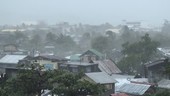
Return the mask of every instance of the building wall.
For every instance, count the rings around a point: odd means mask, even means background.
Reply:
[[[4,70],[6,71],[5,72],[8,78],[15,78],[17,75],[18,69],[13,69],[8,68]]]
[[[100,72],[99,68],[98,70],[98,65],[97,64],[87,65],[86,66],[80,65],[66,64],[58,64],[58,69],[65,70],[67,70],[71,72],[76,72],[74,73],[78,72],[82,72],[86,73],[93,72]]]
[[[0,67],[3,68],[16,68],[17,66],[17,64],[4,63],[0,63]]]
[[[41,64],[39,65],[44,65],[45,68],[50,67],[50,69],[54,69],[58,69],[58,63],[57,62],[53,62],[48,60],[37,60],[37,63]],[[53,68],[51,68],[51,67],[52,67]]]
[[[90,60],[95,61],[100,59],[98,56],[93,53],[89,51],[87,52],[85,52],[87,53],[82,56],[81,57],[82,62],[89,62]]]

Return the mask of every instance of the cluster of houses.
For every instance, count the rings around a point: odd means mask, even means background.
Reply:
[[[134,76],[128,75],[123,74],[119,68],[117,66],[114,61],[110,59],[106,59],[104,55],[101,53],[93,49],[90,49],[80,54],[71,55],[64,58],[54,55],[43,55],[39,54],[38,56],[34,56],[26,55],[25,52],[19,52],[15,46],[11,45],[8,45],[4,47],[3,55],[0,56],[0,73],[2,74],[6,73],[8,77],[12,77],[16,76],[17,66],[20,64],[30,64],[31,62],[36,63],[43,65],[45,69],[50,70],[56,69],[67,70],[71,72],[77,73],[78,72],[84,72],[85,76],[81,79],[87,80],[93,83],[97,83],[105,86],[107,89],[106,93],[102,95],[105,96],[142,96],[146,94],[152,94],[156,92],[155,87],[163,88],[166,89],[170,89],[170,84],[169,75],[164,74],[165,68],[170,62],[168,59],[164,59],[152,62],[149,63],[145,65],[145,77],[143,77],[139,75]]]

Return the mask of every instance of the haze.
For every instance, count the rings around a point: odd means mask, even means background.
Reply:
[[[135,21],[144,21],[148,22],[152,24],[158,24],[162,23],[164,19],[170,19],[169,7],[170,1],[170,0],[0,0],[0,25],[7,24],[19,24],[24,21],[32,21],[43,20],[51,24],[55,24],[56,22],[60,22],[64,21],[72,23],[79,23],[79,22],[91,24],[99,24],[103,23],[108,22],[112,24],[120,24],[122,20]]]

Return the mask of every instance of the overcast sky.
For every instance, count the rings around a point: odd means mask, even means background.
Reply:
[[[122,20],[133,21],[143,21],[155,24],[163,23],[164,18],[165,19],[169,19],[170,21],[170,0],[0,0],[0,24],[17,24],[22,22],[23,21],[32,21],[43,20],[51,24],[55,24],[55,23],[64,21],[72,23],[79,23],[79,22],[91,24],[99,24],[103,23],[108,22],[112,24],[120,24]]]

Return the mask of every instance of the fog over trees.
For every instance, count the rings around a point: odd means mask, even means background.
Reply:
[[[59,54],[63,56],[66,56],[73,53],[78,53],[82,51],[82,50],[86,50],[92,48],[93,48],[101,52],[110,56],[109,53],[114,49],[122,50],[122,44],[128,42],[131,44],[140,41],[141,36],[142,36],[147,33],[149,35],[152,40],[160,42],[160,47],[169,47],[169,40],[170,42],[169,35],[169,27],[170,25],[168,20],[166,20],[162,26],[161,30],[160,32],[152,30],[148,31],[149,30],[145,31],[135,30],[125,25],[113,26],[109,23],[98,25],[79,24],[71,25],[69,23],[65,23],[54,25],[47,25],[46,23],[46,27],[40,25],[42,25],[43,24],[35,25],[20,25],[16,27],[14,27],[14,28],[18,29],[16,31],[10,32],[12,30],[4,30],[7,29],[11,29],[12,27],[8,26],[2,26],[1,29],[1,37],[2,35],[1,42],[0,40],[1,45],[10,44],[15,44],[20,48],[22,49],[31,51],[32,50],[44,52],[45,51],[45,46],[54,46],[55,48],[56,49],[52,51],[56,54]],[[117,29],[119,33],[114,32],[114,30],[107,30],[109,29]],[[20,29],[24,29],[24,31],[22,30]],[[29,29],[32,28],[31,30]]]
[[[50,95],[65,96],[87,96],[85,95],[99,96],[105,94],[115,93],[117,87],[121,88],[120,85],[115,85],[121,83],[119,76],[129,83],[135,83],[130,81],[133,79],[148,79],[147,85],[153,87],[158,87],[158,81],[163,78],[170,79],[170,58],[170,17],[169,8],[170,0],[0,0],[0,58],[0,96],[44,96],[42,94],[48,91]],[[108,81],[101,84],[90,78],[88,73],[97,73],[102,71],[104,74],[99,74],[103,80],[107,79]],[[154,94],[146,94],[146,96],[169,96],[170,91],[153,89]],[[135,90],[133,93],[139,95]],[[97,78],[96,74],[92,77]],[[12,56],[10,59],[6,59],[8,57]],[[1,60],[6,56],[5,60]],[[20,60],[20,56],[24,58]],[[105,74],[107,78],[103,78]],[[23,66],[18,64],[23,63]],[[112,77],[115,75],[119,77]]]

